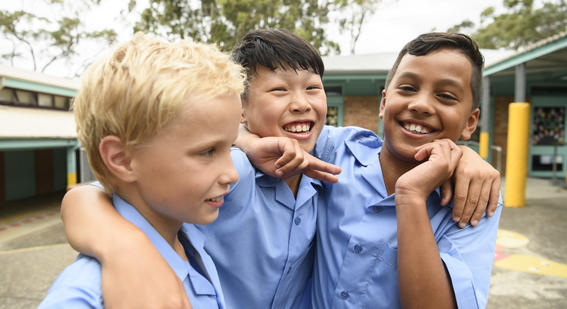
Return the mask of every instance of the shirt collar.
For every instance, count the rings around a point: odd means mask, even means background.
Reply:
[[[139,213],[137,209],[122,199],[117,194],[113,194],[113,203],[119,214],[142,230],[172,268],[182,282],[190,273],[190,264],[179,256],[168,243],[143,216]],[[193,246],[198,246],[202,247],[204,237],[198,230],[197,233],[187,234],[187,237],[191,242]]]
[[[362,130],[355,133],[348,137],[345,141],[346,146],[360,164],[364,166],[367,166],[376,160],[377,152],[378,154],[380,150],[382,145],[382,140],[376,135],[372,131]]]

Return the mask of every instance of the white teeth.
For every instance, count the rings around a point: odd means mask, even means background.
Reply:
[[[302,125],[294,125],[283,128],[287,131],[295,133],[298,132],[308,132],[310,129],[310,125],[304,124]]]
[[[403,125],[405,129],[413,133],[421,134],[425,134],[430,133],[430,130],[418,124],[405,124]]]
[[[208,200],[215,202],[221,202],[219,201],[223,200],[223,196],[220,196],[215,198],[211,198]]]

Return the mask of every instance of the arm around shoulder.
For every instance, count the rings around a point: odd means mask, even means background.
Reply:
[[[188,308],[190,305],[182,283],[165,260],[144,233],[134,225],[118,214],[106,193],[96,186],[89,185],[77,187],[67,192],[62,203],[62,216],[69,241],[74,248],[82,253],[96,257],[102,263],[102,291],[105,305],[120,308]]]

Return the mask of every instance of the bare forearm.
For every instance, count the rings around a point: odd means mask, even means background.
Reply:
[[[440,256],[431,227],[426,207],[425,202],[414,199],[396,196],[396,205],[398,228],[398,274],[400,295],[403,308],[455,308],[456,304],[451,284]]]
[[[65,230],[70,245],[76,250],[84,254],[96,257],[101,262],[106,257],[108,252],[112,252],[116,246],[121,246],[116,242],[123,240],[130,239],[130,243],[134,238],[143,242],[146,238],[142,232],[129,222],[120,216],[114,208],[109,197],[100,189],[94,186],[88,185],[78,187],[67,192],[62,202],[61,209],[61,215],[64,222]],[[121,237],[116,237],[116,235],[121,235]]]

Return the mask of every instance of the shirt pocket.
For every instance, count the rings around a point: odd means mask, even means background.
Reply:
[[[393,285],[397,287],[397,283],[392,282],[391,280],[397,280],[397,248],[389,245],[384,240],[376,239],[373,240],[365,239],[352,235],[349,240],[348,244],[340,270],[338,279],[334,292],[333,308],[367,308],[371,301],[377,297],[388,297],[389,290],[387,287]],[[386,287],[382,290],[380,286]],[[369,235],[365,235],[367,239]]]

